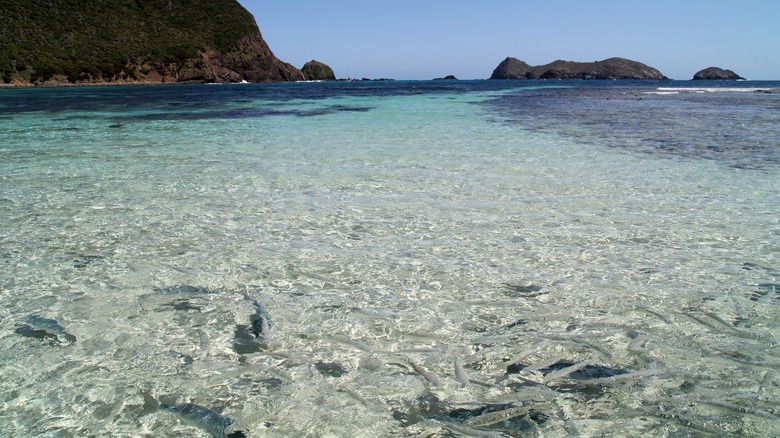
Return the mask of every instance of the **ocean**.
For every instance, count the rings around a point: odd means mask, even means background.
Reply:
[[[780,82],[362,81],[358,82],[0,89],[0,435],[19,437],[197,437],[702,436],[779,436],[780,424]]]

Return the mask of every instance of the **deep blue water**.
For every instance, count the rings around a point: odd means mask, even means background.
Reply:
[[[780,82],[762,81],[734,82],[712,81],[569,81],[544,82],[507,81],[363,81],[343,82],[214,86],[186,86],[90,87],[51,89],[6,89],[0,95],[0,118],[29,113],[79,113],[76,117],[99,117],[116,126],[133,121],[235,119],[281,116],[318,116],[331,113],[371,111],[372,107],[364,104],[334,104],[303,108],[295,103],[322,101],[328,99],[501,92],[499,96],[480,103],[505,122],[518,124],[528,129],[554,132],[580,142],[604,144],[646,153],[677,155],[722,161],[736,167],[753,168],[776,168],[780,163]],[[257,100],[272,104],[258,107]]]

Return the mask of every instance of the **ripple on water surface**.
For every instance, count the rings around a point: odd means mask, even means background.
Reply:
[[[757,95],[725,96],[725,124],[742,119],[750,107],[756,112],[755,125],[734,130],[732,147],[720,156],[706,147],[717,136],[708,130],[726,93],[653,95],[658,86],[620,88],[589,85],[535,91],[511,84],[461,84],[425,91],[426,83],[382,84],[374,95],[363,85],[294,84],[288,96],[283,86],[145,88],[69,91],[62,108],[45,110],[18,102],[18,114],[0,120],[0,131],[12,134],[0,150],[0,299],[0,404],[0,429],[18,436],[471,436],[539,436],[778,435],[779,356],[776,350],[780,316],[780,228],[776,166],[746,146],[755,138],[775,146],[779,137]],[[668,154],[648,143],[665,137],[674,145]],[[189,117],[149,117],[168,107]],[[246,108],[259,111],[228,118],[211,116]],[[698,121],[679,118],[683,110],[707,116]]]

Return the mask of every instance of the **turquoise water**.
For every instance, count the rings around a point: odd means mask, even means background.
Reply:
[[[210,436],[209,430],[148,402],[152,398],[169,405],[196,404],[234,420],[230,427],[252,436],[768,436],[780,434],[780,209],[778,84],[741,83],[732,89],[690,88],[689,83],[634,83],[627,85],[577,83],[528,84],[481,81],[461,83],[417,82],[0,90],[0,407],[0,429],[14,436]],[[260,304],[271,318],[263,336],[256,337],[251,324]]]

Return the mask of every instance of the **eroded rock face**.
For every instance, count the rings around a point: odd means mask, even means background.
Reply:
[[[313,60],[306,63],[301,70],[307,81],[308,80],[319,80],[321,81],[336,80],[335,74],[331,67],[321,62]]]
[[[651,79],[656,80],[669,79],[658,70],[639,62],[623,58],[613,58],[588,63],[558,60],[541,66],[532,66],[515,58],[510,57],[501,62],[492,74],[491,79],[524,79],[565,80],[577,79],[588,80],[618,80],[622,79],[639,80]]]
[[[710,67],[705,69],[701,70],[695,74],[692,80],[743,80],[746,79],[738,75],[734,72],[730,70],[724,69],[717,67]]]
[[[232,49],[227,51],[209,50],[200,51],[199,55],[204,64],[204,79],[208,82],[237,82],[243,80],[254,82],[298,81],[306,79],[303,73],[295,67],[276,58],[258,30],[257,32],[241,38]]]

